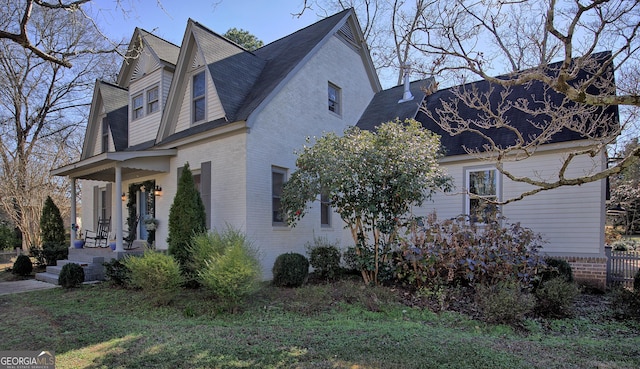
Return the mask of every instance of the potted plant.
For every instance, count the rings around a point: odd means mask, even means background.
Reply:
[[[153,247],[153,244],[155,240],[155,232],[157,228],[158,224],[158,220],[152,216],[151,215],[147,215],[144,220],[144,224],[147,231],[147,244],[149,247]]]

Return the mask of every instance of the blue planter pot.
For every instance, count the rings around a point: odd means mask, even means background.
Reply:
[[[85,240],[74,240],[74,247],[77,249],[82,249],[84,245]]]
[[[110,249],[115,251],[116,249],[116,242],[110,242],[109,245]]]

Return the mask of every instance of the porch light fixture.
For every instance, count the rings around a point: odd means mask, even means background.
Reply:
[[[161,196],[162,194],[162,188],[160,186],[156,185],[154,191],[154,195],[157,196]]]
[[[127,194],[123,193],[122,192],[121,199],[123,202],[126,201],[126,195]]]

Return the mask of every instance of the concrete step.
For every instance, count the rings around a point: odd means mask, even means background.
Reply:
[[[83,267],[85,277],[83,281],[88,282],[105,280],[105,269],[102,264],[104,259],[101,257],[95,257],[92,263],[74,260],[58,260],[56,266],[47,266],[45,273],[36,273],[36,279],[39,280],[50,283],[58,284],[58,277],[64,265],[74,263]]]
[[[53,284],[58,285],[58,279],[59,275],[46,272],[42,272],[44,273],[36,273],[35,278],[37,280]]]

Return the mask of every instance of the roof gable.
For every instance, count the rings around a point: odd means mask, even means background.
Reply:
[[[119,87],[128,87],[130,82],[139,78],[160,67],[165,67],[174,68],[179,52],[179,47],[144,30],[136,28],[129,44],[128,50],[118,76],[117,83]]]
[[[102,129],[102,121],[98,119],[104,114],[104,119],[106,119],[116,151],[121,151],[127,149],[128,139],[128,91],[118,86],[102,81],[96,81],[89,119],[86,131],[81,158],[85,159],[93,155],[93,149],[96,145],[96,141]]]

